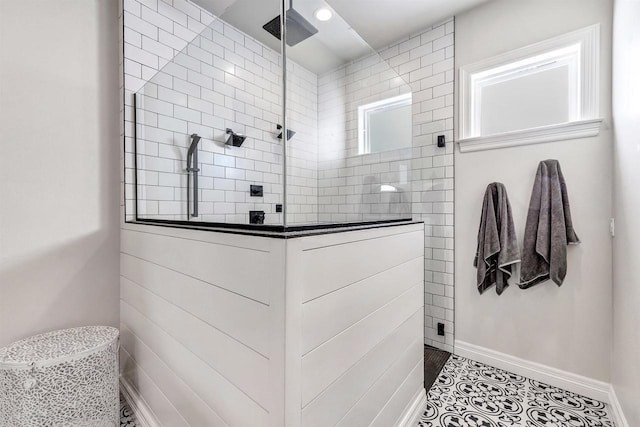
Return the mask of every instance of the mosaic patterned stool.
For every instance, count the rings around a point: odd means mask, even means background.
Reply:
[[[119,331],[113,327],[91,326],[55,331],[27,338],[0,349],[0,427],[119,427],[118,349]]]

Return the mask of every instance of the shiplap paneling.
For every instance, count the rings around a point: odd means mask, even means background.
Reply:
[[[403,368],[397,356],[404,350],[406,356],[411,360],[410,364],[412,367],[422,348],[422,341],[415,339],[422,333],[423,319],[423,311],[421,308],[359,361],[354,367],[350,369],[303,409],[302,424],[307,427],[336,425],[340,420],[381,378],[388,377],[388,372]],[[419,351],[415,349],[416,344],[420,347]],[[406,374],[405,370],[402,375]]]
[[[254,400],[264,407],[268,406],[269,395],[268,372],[269,366],[268,359],[238,341],[214,328],[183,310],[160,298],[129,280],[121,277],[121,298],[161,329],[207,364],[210,368],[215,370]],[[267,335],[266,325],[257,325],[257,329],[262,329],[264,334]]]
[[[269,337],[263,328],[255,325],[266,325],[269,319],[269,307],[244,297],[178,272],[127,254],[121,254],[121,274],[132,281],[160,297],[191,314],[232,337],[263,355],[268,355],[268,343]]]
[[[419,372],[416,372],[415,367],[423,361],[423,355],[424,347],[421,341],[416,340],[403,352],[398,348],[398,355],[394,364],[376,382],[367,392],[336,425],[341,427],[364,426],[369,426],[384,412],[385,406],[400,389],[404,381],[409,378],[412,383],[420,383],[423,379]],[[400,418],[401,413],[397,413],[395,419],[384,427],[395,425],[395,421]],[[411,403],[409,398],[403,403],[407,405]],[[414,392],[419,389],[416,385]]]
[[[134,359],[127,351],[123,344],[120,349],[120,358],[121,374],[135,391],[144,401],[157,418],[162,420],[162,425],[169,425],[177,427],[189,427],[189,425],[183,417],[168,399],[156,383]],[[128,332],[121,324],[121,330],[123,334]]]
[[[336,336],[302,358],[302,402],[304,406],[353,365],[384,338],[424,305],[422,293],[424,285],[418,284],[364,319]]]
[[[121,305],[121,317],[124,324],[165,362],[167,366],[184,380],[228,425],[268,425],[268,411],[261,407],[246,394],[212,368],[188,349],[165,332],[130,305],[124,301]]]
[[[391,268],[399,264],[421,256],[423,249],[419,246],[424,244],[424,236],[417,232],[401,233],[365,239],[362,240],[305,250],[301,255],[299,262],[304,263],[307,267],[307,275],[303,284],[303,301],[305,302],[329,293],[353,283]]]
[[[138,257],[168,268],[266,304],[269,305],[269,280],[272,276],[273,260],[268,252],[256,249],[239,247],[157,234],[124,230],[121,234],[121,252]]]
[[[424,365],[422,356],[407,376],[394,394],[384,406],[374,421],[370,424],[370,427],[386,427],[395,425],[402,417],[405,410],[412,402],[412,398],[416,395],[416,391],[423,387],[423,376],[419,375],[424,373]],[[423,345],[420,346],[421,353],[423,353]]]
[[[135,361],[127,352],[127,357],[131,358],[131,363],[144,366],[154,378],[154,382],[167,398],[175,405],[175,410],[192,426],[203,425],[214,427],[226,425],[222,419],[177,375],[145,344],[124,325],[121,328],[121,346],[132,350],[135,356]],[[141,369],[137,365],[135,369]]]
[[[411,281],[421,276],[424,265],[422,257],[418,257],[331,293],[303,304],[302,311],[302,352],[305,354],[352,325],[407,290],[416,283]]]

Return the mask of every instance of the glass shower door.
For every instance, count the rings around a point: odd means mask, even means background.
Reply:
[[[411,218],[411,161],[413,157],[411,88],[394,68],[386,61],[326,2],[319,0],[297,1],[289,10],[294,10],[296,19],[287,19],[285,31],[291,30],[296,37],[285,45],[286,71],[286,120],[291,136],[286,143],[286,225],[353,223]]]

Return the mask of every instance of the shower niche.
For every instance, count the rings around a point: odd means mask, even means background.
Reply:
[[[327,3],[320,1],[196,0],[194,4],[187,2],[191,16],[177,7],[176,16],[187,18],[184,39],[172,35],[173,54],[165,52],[151,76],[130,96],[131,131],[127,139],[125,188],[127,221],[189,225],[279,230],[297,227],[403,220],[411,218],[411,88]],[[255,211],[265,212],[259,227],[251,219]],[[252,184],[264,187],[260,198],[251,194]],[[159,27],[158,37],[171,36]],[[181,28],[186,22],[176,21],[173,28]],[[201,16],[197,26],[192,16]]]

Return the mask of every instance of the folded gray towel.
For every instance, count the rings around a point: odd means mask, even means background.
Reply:
[[[512,215],[511,208],[504,185],[496,182],[488,185],[484,197],[479,230],[477,251],[474,261],[474,265],[477,269],[477,287],[481,294],[495,283],[497,295],[500,295],[508,285],[508,279],[512,276],[512,265],[521,261]]]
[[[566,185],[558,160],[545,160],[539,164],[531,196],[525,230],[523,245],[523,254],[519,287],[525,289],[551,278],[559,287],[565,278],[567,267],[567,244],[576,244],[580,242],[573,228]]]

